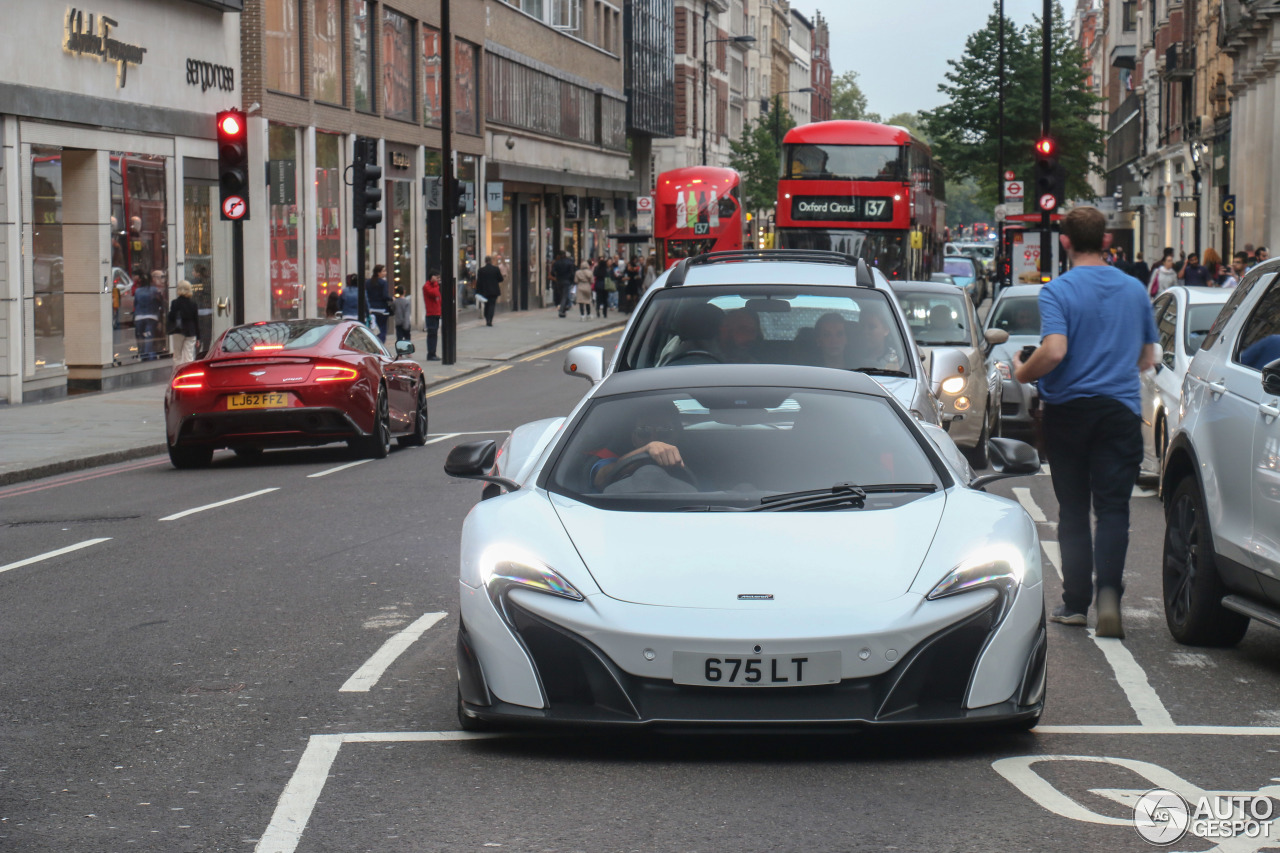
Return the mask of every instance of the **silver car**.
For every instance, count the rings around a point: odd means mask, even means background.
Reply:
[[[1030,430],[1033,425],[1033,416],[1040,404],[1038,388],[1034,385],[1018,382],[1012,377],[1014,355],[1025,346],[1039,346],[1041,338],[1041,326],[1038,300],[1042,285],[1015,285],[1003,289],[992,306],[986,320],[984,332],[995,330],[1003,331],[1009,336],[1006,341],[993,347],[990,355],[993,365],[1000,373],[1003,383],[1001,414],[1002,427],[1005,432]]]
[[[891,283],[903,309],[912,336],[928,361],[938,347],[955,348],[964,354],[967,360],[965,372],[943,378],[933,390],[940,400],[944,423],[952,438],[965,454],[974,468],[981,469],[988,465],[988,439],[1001,433],[1002,376],[989,359],[992,347],[1008,341],[1008,334],[1001,329],[990,329],[982,333],[972,301],[965,293],[948,284],[909,281]]]

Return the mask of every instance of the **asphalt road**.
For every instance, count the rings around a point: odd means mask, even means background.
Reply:
[[[1125,610],[1127,641],[1094,640],[1086,630],[1050,625],[1048,706],[1040,728],[1028,735],[958,732],[808,736],[459,736],[454,715],[457,532],[480,487],[446,478],[440,467],[451,445],[566,411],[587,386],[561,374],[557,351],[437,391],[431,402],[432,444],[354,466],[345,448],[277,452],[252,465],[220,453],[208,471],[177,472],[157,458],[1,489],[0,498],[0,851],[39,851],[561,851],[1148,850],[1129,822],[1134,797],[1154,787],[1255,793],[1280,775],[1280,633],[1255,625],[1237,649],[1181,648],[1167,635],[1160,600],[1161,511],[1154,496],[1135,495]],[[1048,475],[994,486],[1045,517],[1040,532],[1053,558],[1055,504]],[[1213,843],[1188,836],[1170,849],[1207,851]],[[1061,584],[1049,571],[1049,604],[1056,604]],[[76,545],[77,549],[23,565],[13,564]],[[1231,850],[1266,849],[1237,839]]]

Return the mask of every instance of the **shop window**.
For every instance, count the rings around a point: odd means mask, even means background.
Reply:
[[[453,70],[455,82],[454,104],[456,132],[474,135],[479,134],[478,91],[478,50],[476,46],[462,41],[455,41],[455,66]]]
[[[402,287],[410,298],[414,296],[411,258],[413,254],[412,238],[413,232],[411,201],[412,182],[404,180],[386,180],[386,197],[389,202],[386,206],[387,220],[386,228],[388,269],[387,274],[388,285],[392,295],[397,287]]]
[[[273,124],[269,126],[268,170],[271,320],[293,319],[302,316],[302,290],[298,265],[299,212],[297,186],[297,133],[295,128]]]
[[[294,95],[301,95],[301,42],[300,9],[298,0],[265,0],[263,5],[266,63],[265,82],[268,89]]]
[[[34,345],[34,362],[28,366],[38,370],[62,367],[65,361],[64,306],[62,149],[33,147],[31,153],[32,218],[30,223],[33,259],[33,297],[28,307],[31,313]]]
[[[313,37],[313,96],[318,101],[339,105],[346,104],[343,68],[343,31],[344,25],[343,0],[315,0],[315,21]]]
[[[352,30],[353,48],[352,52],[355,107],[359,111],[372,113],[376,109],[373,92],[373,66],[374,56],[370,15],[370,3],[365,0],[351,0],[353,26]]]
[[[422,25],[422,38],[424,73],[423,112],[424,125],[438,127],[441,123],[442,98],[441,77],[441,37],[439,31],[427,25]]]
[[[414,103],[415,95],[414,76],[415,70],[412,31],[412,25],[410,19],[384,6],[382,26],[384,115],[388,118],[410,121],[414,120]]]
[[[218,202],[218,195],[213,186],[205,183],[187,182],[183,189],[184,247],[183,255],[187,280],[192,289],[192,296],[198,307],[199,330],[197,353],[198,358],[207,352],[211,341],[213,306],[212,282],[213,260],[213,226],[217,215],[215,206]]]
[[[119,304],[113,299],[113,359],[118,365],[154,358],[167,350],[167,341],[160,324],[167,311],[169,292],[167,230],[167,165],[164,157],[116,151],[110,154],[110,178],[113,272],[111,277],[119,283]],[[155,291],[143,290],[154,285]]]
[[[317,132],[316,137],[316,166],[315,181],[317,194],[316,291],[316,314],[324,314],[328,303],[329,294],[340,290],[344,281],[341,254],[342,227],[341,222],[341,201],[343,194],[341,155],[342,136]]]

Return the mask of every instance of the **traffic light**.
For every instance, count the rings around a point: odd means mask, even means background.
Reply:
[[[382,197],[382,169],[377,164],[377,144],[375,140],[364,138],[357,138],[355,146],[352,180],[353,199],[352,214],[355,229],[362,231],[375,226],[382,221],[383,214],[379,207]]]
[[[466,214],[466,186],[464,182],[455,178],[452,181],[452,207],[449,212],[450,218],[455,218]]]
[[[236,108],[217,113],[216,120],[221,219],[226,220],[241,220],[249,218],[249,177],[246,114]]]
[[[1049,137],[1042,137],[1035,143],[1035,182],[1036,192],[1034,197],[1038,208],[1041,212],[1053,212],[1066,201],[1066,171],[1060,162],[1056,141]]]

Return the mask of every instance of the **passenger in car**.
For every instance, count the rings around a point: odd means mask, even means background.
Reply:
[[[761,333],[759,319],[757,314],[744,308],[728,311],[720,330],[718,345],[718,353],[727,363],[754,363],[759,361],[756,348],[761,339]]]
[[[903,370],[904,359],[893,341],[894,337],[889,321],[879,313],[867,310],[857,325],[855,332],[849,336],[852,340],[852,368],[859,369]]]

